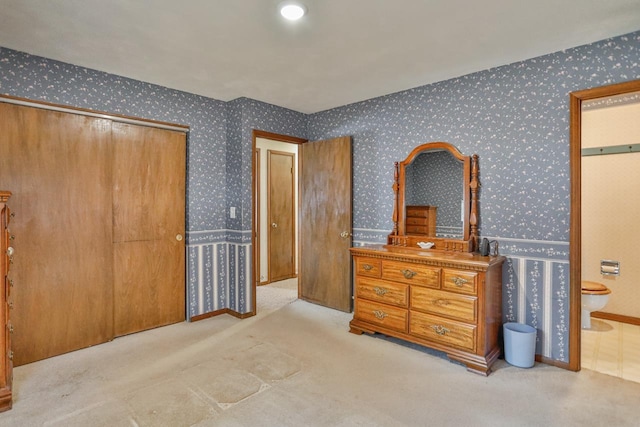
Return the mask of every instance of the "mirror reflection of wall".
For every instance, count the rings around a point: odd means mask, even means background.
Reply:
[[[437,206],[436,236],[446,238],[463,238],[463,225],[461,212],[463,197],[463,184],[464,175],[462,163],[447,151],[430,151],[419,154],[405,170],[405,205]]]

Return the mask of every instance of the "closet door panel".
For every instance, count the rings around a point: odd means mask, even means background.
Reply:
[[[114,122],[112,134],[114,147],[113,190],[114,259],[115,333],[118,336],[185,320],[185,249],[184,245],[186,142],[184,133]]]
[[[115,332],[118,336],[179,322],[185,320],[184,277],[184,264],[179,261],[176,252],[180,251],[179,243],[166,240],[153,240],[116,243],[114,247],[114,262],[117,267],[114,275],[116,286],[115,323]]]
[[[14,328],[13,341],[15,365],[20,365],[107,341],[113,338],[113,280],[111,128],[109,120],[0,103],[0,186],[13,191],[12,208],[16,215],[12,222],[11,232],[15,237],[14,246],[16,253],[12,273],[15,285],[12,291],[13,308],[11,315]]]

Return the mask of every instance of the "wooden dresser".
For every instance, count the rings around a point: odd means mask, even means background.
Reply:
[[[13,249],[10,244],[12,239],[8,227],[11,215],[7,203],[11,194],[9,191],[0,191],[0,269],[2,273],[3,281],[3,290],[0,296],[0,318],[4,326],[0,334],[0,412],[11,409],[12,405],[12,362],[11,341],[10,336],[13,329],[11,325],[9,317],[10,309],[10,301],[9,301],[12,282],[8,275],[13,255]]]
[[[464,363],[469,371],[485,375],[490,373],[492,365],[501,353],[498,336],[502,325],[501,304],[502,268],[505,258],[501,256],[491,257],[470,253],[432,250],[424,251],[396,246],[381,245],[351,248],[355,264],[354,317],[350,324],[350,332],[358,334],[378,332],[445,352],[449,358]]]

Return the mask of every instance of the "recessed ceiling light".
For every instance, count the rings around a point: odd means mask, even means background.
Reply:
[[[301,18],[305,15],[306,11],[307,11],[305,6],[299,3],[295,2],[285,1],[287,2],[281,2],[279,6],[281,15],[286,19],[291,20],[297,20]]]

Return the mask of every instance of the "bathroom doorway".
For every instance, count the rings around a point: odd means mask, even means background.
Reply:
[[[640,238],[640,230],[637,226],[637,213],[640,208],[637,188],[640,177],[637,166],[640,160],[640,82],[636,81],[571,93],[571,192],[572,196],[571,227],[571,301],[570,368],[576,370],[584,368],[635,381],[640,382],[640,289],[640,265],[636,266],[637,253],[636,243]],[[591,312],[591,328],[584,329],[581,320],[582,281],[598,282],[611,291],[604,306]],[[613,272],[618,262],[620,275]]]

